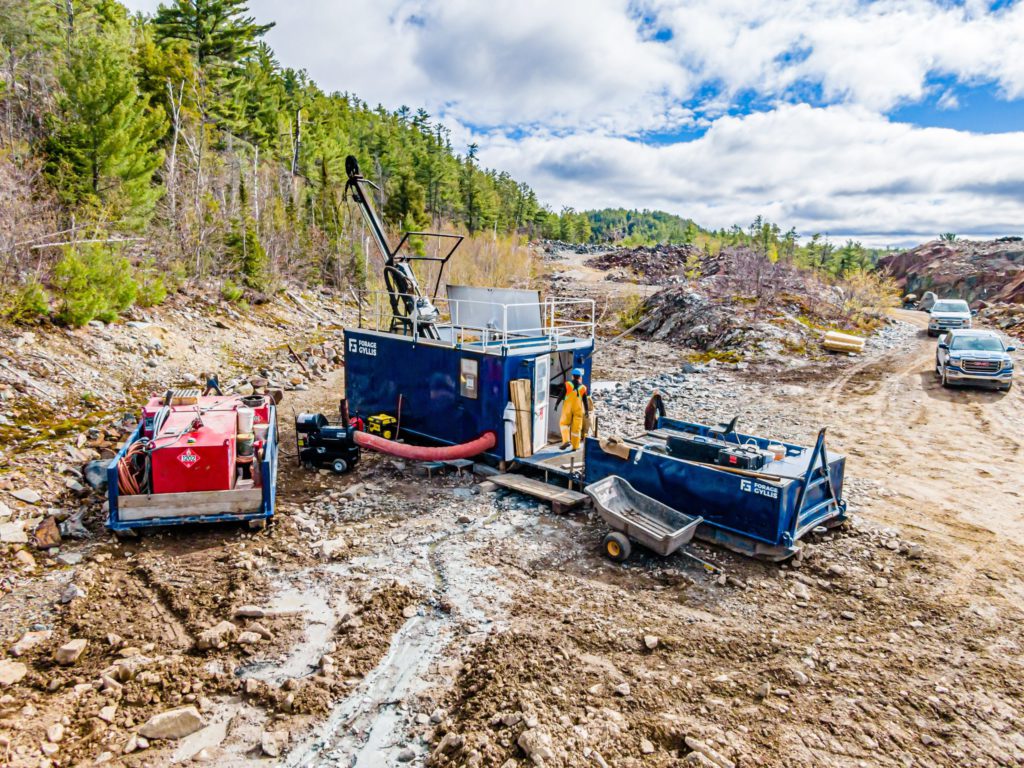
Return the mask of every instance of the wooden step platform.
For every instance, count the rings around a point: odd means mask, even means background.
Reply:
[[[585,504],[589,499],[588,495],[572,490],[556,486],[518,474],[505,473],[492,476],[487,479],[497,485],[550,503],[554,513],[561,514]]]

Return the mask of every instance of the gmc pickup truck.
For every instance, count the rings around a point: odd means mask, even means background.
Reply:
[[[945,388],[959,384],[996,387],[1006,391],[1011,390],[1015,364],[1010,354],[1016,347],[1006,345],[994,331],[962,329],[949,331],[939,342],[936,352],[936,372]]]

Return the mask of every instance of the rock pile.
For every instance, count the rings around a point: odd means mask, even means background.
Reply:
[[[921,294],[926,291],[933,291],[941,297],[959,297],[971,302],[982,300],[987,302],[1024,303],[1024,238],[1017,236],[985,241],[957,240],[952,242],[935,240],[882,259],[878,265],[892,274],[907,293]]]
[[[1024,303],[1013,304],[1009,303],[983,303],[979,312],[979,317],[984,324],[995,327],[1008,334],[1017,338],[1024,338]]]
[[[692,245],[659,245],[651,247],[641,247],[629,249],[615,249],[587,261],[588,266],[609,271],[608,279],[623,282],[639,281],[651,285],[666,285],[683,282],[687,279],[687,272],[694,274],[705,271],[703,263],[705,256],[702,250]]]

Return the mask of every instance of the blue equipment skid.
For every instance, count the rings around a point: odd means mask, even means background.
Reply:
[[[603,451],[599,439],[587,438],[584,456],[586,482],[588,486],[610,476],[618,476],[632,485],[637,491],[686,514],[704,518],[696,536],[755,557],[777,561],[791,557],[799,551],[798,541],[815,527],[836,525],[845,519],[846,503],[841,499],[846,457],[828,452],[825,446],[825,429],[820,432],[813,448],[783,443],[785,455],[755,472],[730,469],[714,464],[684,460],[668,454],[665,438],[675,433],[720,439],[721,433],[716,428],[661,417],[656,430],[625,442],[630,449],[628,459]],[[764,450],[777,441],[731,432],[730,441]]]

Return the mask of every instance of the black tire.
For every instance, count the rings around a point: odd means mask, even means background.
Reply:
[[[947,373],[944,368],[941,377],[941,381],[942,387],[948,389],[952,387],[948,379]]]
[[[331,467],[333,471],[337,474],[341,474],[345,473],[348,469],[348,464],[345,460],[341,458],[336,458],[332,463]]]
[[[602,544],[602,549],[605,555],[616,562],[623,562],[628,559],[631,553],[631,544],[627,536],[618,532],[610,532],[604,538]]]
[[[1011,391],[1013,386],[1012,382],[1001,388],[1001,392],[1007,393]]]

